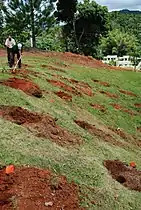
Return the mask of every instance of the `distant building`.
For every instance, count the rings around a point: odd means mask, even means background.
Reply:
[[[107,55],[109,56],[105,56],[102,61],[104,63],[117,66],[124,68],[134,68],[134,65],[132,61],[131,56],[127,56],[119,57],[116,55]],[[141,58],[137,58],[138,62],[138,65],[136,67],[137,70],[141,70]]]

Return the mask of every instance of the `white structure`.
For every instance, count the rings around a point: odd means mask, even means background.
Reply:
[[[117,61],[118,60],[118,56],[116,55],[109,55],[105,57],[104,56],[103,63],[104,63],[108,64],[113,61]]]
[[[112,64],[112,62],[114,63],[115,61],[115,65],[120,67],[127,68],[134,68],[133,62],[131,60],[131,56],[127,56],[119,57],[116,55],[109,55],[105,57],[104,57],[102,61],[104,63],[108,64]],[[141,70],[141,58],[137,58],[138,61],[140,61],[136,67],[137,70]]]

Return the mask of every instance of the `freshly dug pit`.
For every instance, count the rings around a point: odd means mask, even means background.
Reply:
[[[59,209],[74,210],[84,210],[79,205],[79,198],[78,194],[79,190],[77,185],[74,182],[68,183],[65,176],[59,176],[52,174],[49,170],[45,170],[34,168],[30,168],[25,167],[21,168],[16,168],[14,172],[8,175],[5,174],[5,168],[0,170],[0,184],[1,182],[0,191],[0,209],[3,210],[55,210]]]
[[[82,81],[74,80],[76,79],[66,78],[62,78],[65,80],[71,83],[75,84],[75,88],[82,92],[84,94],[89,96],[93,96],[94,95],[91,87],[88,83]]]
[[[83,95],[74,88],[74,87],[69,86],[62,82],[57,80],[51,80],[47,79],[48,82],[57,87],[64,89],[65,91],[73,93],[75,95],[81,95],[79,96]]]
[[[54,92],[57,96],[65,100],[66,101],[72,101],[72,96],[62,91],[57,91],[59,92]]]
[[[134,190],[141,192],[141,171],[139,171],[136,169],[125,164],[118,160],[107,160],[105,161],[104,162],[104,166],[108,169],[111,174],[113,178],[114,179],[129,189]]]
[[[104,105],[96,104],[90,104],[94,109],[99,110],[102,112],[105,112],[106,110],[105,106]]]
[[[133,96],[133,97],[137,97],[137,95],[132,92],[123,90],[119,90],[120,92],[126,95]]]
[[[94,126],[96,125],[92,125],[84,121],[75,120],[74,122],[82,128],[86,130],[91,134],[95,136],[96,136],[104,141],[112,144],[116,146],[123,147],[125,146],[125,144],[116,140],[112,135],[107,133],[102,130],[99,129]]]
[[[119,98],[119,96],[115,94],[113,94],[109,92],[104,91],[100,91],[100,93],[105,95],[111,98]]]
[[[13,107],[7,106],[0,106],[0,116],[7,120],[11,121],[19,125],[21,125],[25,127],[31,131],[35,136],[39,137],[48,138],[52,140],[54,142],[62,146],[65,145],[78,145],[82,143],[82,139],[79,137],[70,133],[70,132],[65,129],[62,128],[56,124],[56,119],[55,119],[48,115],[41,115],[37,113],[30,112],[27,110],[20,107],[12,106]]]
[[[47,68],[49,70],[57,71],[65,73],[66,71],[62,69],[49,65],[41,65],[42,68]]]
[[[141,108],[141,104],[138,103],[134,104],[136,106],[134,107]]]
[[[138,115],[136,113],[131,110],[129,110],[125,108],[118,104],[111,104],[115,109],[125,112],[131,115],[131,116],[136,115]]]
[[[3,85],[16,89],[19,89],[26,93],[26,94],[34,96],[40,98],[42,97],[42,92],[39,87],[40,86],[38,86],[31,81],[29,80],[21,79],[13,77],[14,78],[11,78],[5,81],[1,81],[0,83]]]
[[[93,79],[93,82],[98,83],[106,87],[110,87],[110,84],[106,82],[101,81],[99,80]]]

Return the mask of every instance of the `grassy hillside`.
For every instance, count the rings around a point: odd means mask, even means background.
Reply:
[[[141,104],[141,75],[139,72],[111,70],[100,67],[95,68],[87,64],[83,66],[70,57],[68,59],[54,54],[48,56],[41,54],[24,53],[23,63],[28,64],[21,69],[30,70],[29,74],[18,75],[12,74],[7,70],[5,57],[3,54],[0,58],[1,67],[0,80],[5,80],[12,77],[26,77],[36,83],[43,91],[43,97],[41,98],[30,96],[23,92],[3,85],[0,86],[0,105],[19,106],[34,112],[49,114],[53,117],[58,119],[57,124],[73,133],[82,137],[83,143],[79,145],[61,146],[48,139],[42,137],[40,138],[36,136],[26,128],[4,119],[0,117],[0,161],[1,165],[6,165],[10,163],[17,165],[27,165],[50,169],[58,174],[65,175],[70,181],[74,181],[80,186],[81,190],[80,197],[84,197],[81,204],[89,209],[112,210],[128,210],[132,209],[136,210],[140,210],[141,193],[126,188],[113,179],[103,164],[103,160],[113,160],[117,159],[128,163],[134,160],[137,164],[137,168],[141,170],[141,151],[139,145],[141,142],[141,133],[138,131],[141,126],[141,108],[136,104]],[[105,136],[100,134],[92,134],[75,123],[74,120],[81,120],[93,125],[103,133],[108,134],[114,138],[114,143],[111,137],[107,140]],[[74,88],[82,94],[76,95],[58,86],[54,86],[49,80],[60,81]],[[62,91],[72,96],[72,101],[67,101],[59,97],[53,92]],[[78,81],[88,83],[87,87],[78,86]],[[117,129],[122,132],[116,133]],[[123,91],[130,91],[125,94]],[[110,97],[105,94],[109,93]]]

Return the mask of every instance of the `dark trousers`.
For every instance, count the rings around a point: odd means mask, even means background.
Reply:
[[[17,55],[17,60],[19,60],[18,65],[19,68],[21,68],[21,59],[20,59],[20,53],[18,52],[17,53],[13,53],[13,59],[15,61],[15,55]],[[20,60],[19,59],[20,59]]]
[[[12,48],[7,48],[7,56],[9,67],[12,67],[14,63],[14,58],[12,50]]]

